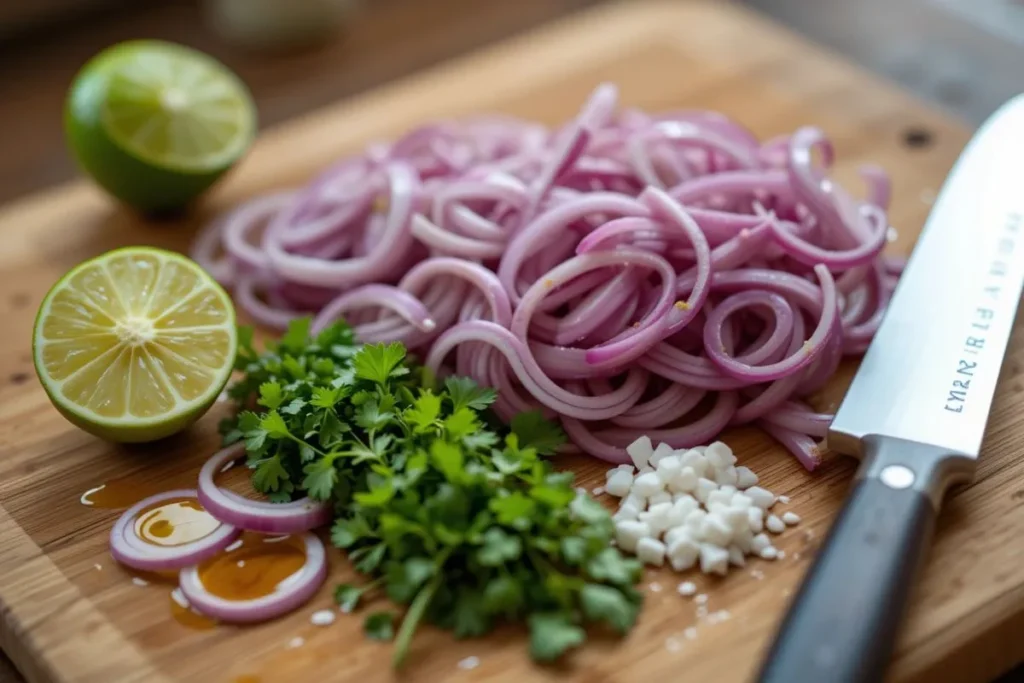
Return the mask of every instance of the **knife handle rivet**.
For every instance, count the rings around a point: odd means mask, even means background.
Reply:
[[[903,465],[888,465],[882,469],[878,476],[881,482],[890,488],[895,489],[905,489],[910,487],[914,484],[915,478],[915,474],[913,470]]]

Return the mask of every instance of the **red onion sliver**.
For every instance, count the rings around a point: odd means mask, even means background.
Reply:
[[[193,566],[183,569],[178,577],[181,590],[191,607],[208,617],[230,623],[249,623],[265,621],[292,611],[308,601],[317,591],[326,579],[327,573],[326,551],[322,542],[315,534],[307,533],[302,535],[305,545],[306,562],[299,570],[279,583],[273,594],[258,598],[238,601],[221,598],[208,591],[202,583],[199,566]]]
[[[239,528],[223,523],[206,536],[179,546],[160,546],[146,543],[140,540],[130,541],[129,536],[135,537],[134,521],[146,509],[161,502],[183,498],[200,498],[196,489],[184,489],[164,492],[148,497],[137,503],[124,512],[111,529],[110,538],[110,550],[115,560],[130,567],[145,571],[158,571],[175,570],[201,562],[214,556],[237,539],[241,532]]]
[[[332,518],[332,508],[329,502],[319,502],[304,498],[288,503],[281,504],[250,500],[217,486],[214,479],[226,463],[237,459],[244,454],[244,444],[236,444],[218,452],[205,463],[200,472],[197,496],[200,502],[207,511],[219,520],[245,530],[268,534],[289,534],[307,531],[330,522]]]
[[[618,106],[617,87],[606,83],[595,89],[574,118],[558,128],[497,116],[431,123],[341,161],[289,197],[255,199],[201,232],[194,256],[236,295],[239,307],[261,324],[280,328],[300,312],[318,313],[317,329],[343,316],[361,341],[400,341],[420,357],[500,390],[495,409],[503,418],[534,408],[564,419],[572,441],[594,455],[616,459],[631,428],[673,443],[689,442],[699,425],[756,423],[773,428],[804,465],[812,465],[807,438],[821,432],[820,420],[798,419],[783,406],[798,405],[827,383],[844,355],[863,353],[876,332],[902,269],[901,261],[881,254],[892,234],[886,212],[892,194],[889,180],[878,167],[860,169],[868,191],[858,200],[829,177],[836,152],[821,130],[807,127],[761,142],[742,125],[716,112],[674,111],[654,114]],[[693,408],[708,391],[731,394],[715,404],[714,420],[701,422]],[[814,331],[804,351],[804,329]]]

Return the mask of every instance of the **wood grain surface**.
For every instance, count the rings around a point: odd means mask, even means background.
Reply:
[[[6,246],[0,253],[0,306],[8,330],[0,341],[0,642],[30,681],[92,683],[190,681],[241,683],[302,680],[383,681],[399,679],[387,669],[388,645],[363,640],[360,618],[343,616],[329,628],[310,626],[309,613],[330,605],[330,584],[305,608],[285,619],[258,627],[190,631],[168,618],[167,586],[136,586],[106,553],[106,537],[117,512],[84,508],[78,498],[87,489],[120,476],[139,486],[175,487],[192,483],[201,462],[216,446],[214,413],[187,433],[153,446],[125,448],[102,443],[72,428],[51,408],[32,375],[29,341],[33,314],[46,289],[71,265],[112,247],[139,242],[185,250],[197,226],[236,201],[275,187],[301,182],[345,152],[432,118],[495,110],[554,123],[571,116],[593,86],[606,79],[620,83],[624,102],[649,109],[704,107],[724,111],[766,137],[810,123],[822,127],[836,143],[839,181],[854,184],[858,164],[870,161],[886,166],[896,182],[890,222],[900,231],[893,250],[908,252],[938,187],[967,138],[967,128],[735,6],[716,2],[635,2],[607,6],[268,132],[240,169],[189,219],[147,226],[84,184],[73,185],[11,205],[0,216]],[[527,661],[522,630],[509,627],[484,640],[455,642],[449,634],[425,629],[415,640],[405,681],[581,680],[592,681],[680,680],[734,682],[748,679],[770,634],[845,493],[853,465],[836,457],[811,476],[759,431],[745,428],[726,435],[744,462],[759,471],[768,487],[788,495],[805,522],[783,536],[784,561],[757,562],[721,581],[694,577],[721,620],[698,619],[695,604],[674,592],[680,577],[667,572],[648,572],[646,609],[636,630],[623,642],[597,637],[561,667],[540,668]],[[1018,409],[1024,349],[1015,340],[997,398],[978,481],[950,500],[891,670],[891,681],[982,683],[1008,668],[1021,656],[1013,634],[1024,624],[1024,547],[1015,542],[1024,531],[1022,464],[1017,456],[1024,420]],[[589,487],[603,480],[601,465],[575,458],[566,461]],[[849,363],[818,403],[833,408],[853,368]],[[908,149],[902,142],[908,129],[929,130],[931,144]],[[333,580],[351,576],[349,565],[336,553],[331,556]],[[464,671],[457,663],[470,655],[481,658],[478,668]],[[296,635],[305,639],[301,648],[285,647]],[[690,625],[698,630],[695,640],[682,637]]]

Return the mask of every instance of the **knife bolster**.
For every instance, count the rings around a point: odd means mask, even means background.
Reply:
[[[946,493],[953,486],[971,481],[974,475],[977,458],[936,446],[887,436],[870,435],[863,438],[862,462],[856,476],[856,480],[873,479],[894,490],[909,489],[920,491],[928,496],[937,511]]]

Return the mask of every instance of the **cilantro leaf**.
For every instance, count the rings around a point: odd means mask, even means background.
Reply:
[[[443,425],[450,439],[460,440],[478,431],[480,426],[475,413],[470,408],[462,407],[457,410],[443,421]]]
[[[490,503],[490,510],[496,514],[499,523],[521,530],[527,529],[534,523],[532,518],[536,508],[534,501],[517,491],[506,496],[492,499]]]
[[[453,631],[456,638],[462,638],[479,636],[488,632],[491,628],[491,622],[483,605],[483,597],[476,591],[468,588],[464,588],[459,591],[453,613]]]
[[[451,376],[445,379],[445,387],[452,405],[453,414],[464,408],[468,408],[477,411],[485,409],[497,399],[497,392],[491,388],[480,387],[471,378]]]
[[[491,459],[492,463],[498,471],[504,474],[511,474],[523,469],[533,461],[527,460],[518,450],[507,448],[505,450],[493,452]]]
[[[488,582],[483,593],[482,607],[490,614],[502,614],[510,616],[518,612],[523,605],[525,597],[521,584],[508,575],[499,575]]]
[[[409,370],[399,367],[405,356],[405,349],[402,344],[395,342],[388,344],[366,344],[353,356],[352,363],[356,377],[379,384],[386,384],[390,378],[406,374]]]
[[[378,568],[382,562],[387,552],[387,546],[381,543],[368,549],[368,551],[359,558],[355,565],[357,570],[361,573],[367,574],[372,572]],[[354,552],[351,556],[354,560],[356,556]]]
[[[642,566],[638,560],[625,558],[617,549],[608,547],[599,552],[586,566],[587,573],[596,580],[603,581],[622,586],[635,584],[642,572]]]
[[[239,351],[239,355],[247,359],[257,356],[257,353],[254,347],[254,328],[240,325],[237,329],[237,340]]]
[[[587,552],[587,545],[586,540],[578,536],[566,536],[561,541],[561,551],[564,561],[571,566],[577,566],[585,560]]]
[[[393,498],[395,491],[390,481],[389,483],[372,488],[368,491],[355,494],[354,499],[359,504],[364,507],[380,507],[388,503]]]
[[[261,416],[254,412],[250,411],[243,411],[238,415],[237,428],[244,433],[248,433],[257,430],[261,429],[260,425],[261,421]]]
[[[571,488],[547,486],[533,486],[529,492],[531,498],[550,507],[557,508],[563,508],[576,498],[576,494]]]
[[[555,454],[556,449],[565,443],[565,435],[558,424],[545,419],[539,411],[533,411],[518,414],[511,420],[511,430],[518,438],[519,443],[522,448],[533,448],[538,454],[545,455]]]
[[[412,557],[402,562],[393,562],[389,564],[387,571],[387,590],[389,597],[399,602],[408,602],[414,597],[422,585],[434,575],[436,568],[433,561],[424,557]]]
[[[522,551],[522,542],[520,538],[509,534],[499,527],[492,527],[483,536],[483,544],[476,554],[477,561],[483,566],[494,567],[502,566],[519,558]]]
[[[485,450],[491,448],[499,442],[499,438],[495,433],[485,430],[480,430],[465,436],[462,440],[463,444],[470,450]]]
[[[354,336],[351,328],[343,320],[337,320],[319,333],[315,340],[315,345],[320,349],[325,350],[329,350],[333,353],[332,347],[337,346],[348,349],[352,349],[354,342]]]
[[[541,661],[551,661],[556,659],[568,650],[578,646],[585,641],[585,632],[565,615],[560,613],[538,613],[531,616],[528,621],[530,632],[530,651],[534,659]]]
[[[366,519],[361,515],[356,515],[348,519],[337,519],[332,528],[332,541],[336,547],[345,549],[353,546],[360,540],[375,538],[375,535],[371,529]]]
[[[440,414],[441,406],[441,398],[429,390],[423,390],[416,399],[414,405],[405,411],[403,417],[414,429],[418,433],[424,433],[433,428]]]
[[[364,622],[364,630],[367,636],[374,640],[389,641],[394,638],[394,615],[389,612],[376,612],[367,616]]]
[[[463,474],[464,455],[457,445],[447,443],[443,441],[436,441],[432,444],[430,453],[433,466],[441,472],[449,482],[461,480]]]
[[[290,380],[301,380],[306,374],[306,364],[303,359],[298,359],[289,355],[285,355],[281,361],[281,368],[285,376]]]
[[[318,375],[325,376],[330,375],[333,373],[335,365],[334,361],[328,358],[317,358],[313,360],[310,370]]]
[[[258,462],[253,475],[253,483],[255,488],[260,492],[265,493],[281,489],[283,483],[289,481],[289,474],[284,468],[278,454]]]
[[[276,411],[272,411],[265,414],[262,418],[260,423],[260,427],[270,438],[277,439],[285,438],[290,435],[287,425],[281,415]]]
[[[239,414],[237,425],[237,431],[241,432],[245,440],[246,446],[246,450],[249,454],[251,459],[254,455],[258,459],[263,456],[266,448],[267,432],[261,427],[261,417],[255,413],[247,411]]]
[[[599,503],[588,495],[583,494],[579,495],[573,495],[570,506],[570,510],[574,517],[589,525],[595,525],[609,523],[611,518],[607,510]]]
[[[328,500],[338,479],[338,473],[333,460],[328,457],[312,461],[303,468],[305,476],[302,482],[302,487],[313,500]]]
[[[309,331],[311,326],[312,320],[307,317],[294,319],[289,322],[286,332],[281,338],[279,342],[279,348],[294,353],[301,353],[305,348],[309,339]]]
[[[298,415],[302,412],[306,405],[306,401],[301,398],[295,398],[279,409],[281,413],[293,416]]]
[[[586,584],[580,592],[580,603],[584,614],[590,621],[603,621],[620,633],[626,633],[634,624],[638,614],[638,606],[632,602],[618,589],[611,586],[596,584]]]
[[[361,405],[356,412],[355,419],[356,424],[366,430],[378,430],[388,425],[394,416],[391,413],[382,411],[377,401],[373,400],[369,400]]]
[[[283,400],[282,389],[280,384],[276,382],[267,382],[260,385],[259,390],[260,398],[258,404],[271,410],[275,410],[281,406]]]
[[[339,419],[336,413],[332,410],[324,410],[319,429],[319,441],[323,449],[332,449],[340,443],[342,439],[342,434],[346,431],[346,427]]]
[[[354,610],[362,597],[364,590],[351,584],[339,584],[336,588],[334,594],[334,598],[340,609],[344,614]]]
[[[312,397],[309,402],[312,406],[320,408],[331,408],[343,397],[343,389],[340,387],[329,387],[319,386],[312,389]]]

